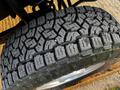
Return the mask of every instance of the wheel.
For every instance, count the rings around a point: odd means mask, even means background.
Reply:
[[[16,30],[12,32],[4,47],[3,53],[1,57],[2,73],[3,86],[4,90],[31,90],[36,87],[44,85],[44,84],[49,82],[62,76],[72,72],[92,65],[95,64],[114,58],[119,57],[120,49],[120,24],[118,24],[116,20],[109,14],[105,11],[99,8],[86,6],[84,7],[73,7],[69,8],[59,11],[51,12],[45,15],[31,21],[27,25],[16,28]]]

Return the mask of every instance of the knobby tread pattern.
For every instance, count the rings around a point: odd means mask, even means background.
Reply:
[[[31,21],[26,25],[21,27],[14,32],[13,33],[6,43],[6,44],[5,48],[1,57],[2,59],[2,68],[3,90],[29,90],[37,86],[41,85],[45,83],[61,76],[68,73],[86,66],[105,60],[109,58],[118,57],[119,53],[120,43],[120,26],[112,16],[103,10],[99,8],[93,7],[83,6],[85,7],[75,7],[67,8],[67,9],[54,12],[51,12],[45,15]]]

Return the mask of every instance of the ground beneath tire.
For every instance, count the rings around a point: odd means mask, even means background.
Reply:
[[[95,73],[89,76],[84,79],[78,81],[77,84],[74,85],[70,87],[63,89],[66,90],[109,90],[114,87],[119,87],[120,85],[120,62],[119,59],[117,59],[119,62],[113,63],[115,64],[109,64],[111,63],[105,64],[107,65],[103,68],[102,69],[104,70],[99,70],[100,72]]]

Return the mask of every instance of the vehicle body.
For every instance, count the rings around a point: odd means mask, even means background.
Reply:
[[[44,11],[44,14],[51,11],[52,10],[56,10],[56,8],[54,4],[54,0],[49,0],[51,1],[47,0],[10,0],[12,1],[8,0],[1,0],[0,3],[0,12],[3,12],[1,13],[0,14],[0,20],[1,20],[8,16],[9,15],[13,17],[14,19],[16,16],[17,15],[21,17],[21,18],[27,22],[28,21],[30,21],[28,20],[33,18],[28,16],[30,15],[27,15],[27,13],[24,9],[25,6],[31,5],[33,8],[33,12],[35,12],[35,6],[39,6],[40,9],[39,14],[42,14]],[[78,4],[83,2],[90,1],[97,1],[95,0],[81,0],[75,1],[77,2],[73,4],[72,5],[71,0],[67,0],[67,2],[69,6],[68,7],[64,0],[57,0],[58,3],[57,4],[59,10],[62,9],[63,6],[65,8],[80,5]],[[36,13],[34,16],[35,18]]]

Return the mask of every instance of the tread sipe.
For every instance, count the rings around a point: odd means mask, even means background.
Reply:
[[[8,39],[4,48],[2,56],[1,55],[2,61],[2,71],[3,89],[6,90],[31,90],[36,87],[44,84],[63,75],[67,74],[75,70],[92,65],[93,64],[101,62],[109,59],[118,57],[120,53],[120,24],[118,24],[116,20],[109,14],[105,11],[99,8],[84,6],[86,7],[73,7],[62,10],[61,11],[51,12],[45,15],[31,21],[26,25],[16,29],[11,35],[9,39]]]

